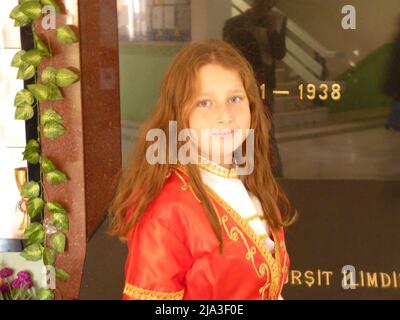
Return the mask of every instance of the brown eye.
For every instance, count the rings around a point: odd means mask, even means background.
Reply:
[[[238,104],[242,102],[243,101],[243,97],[239,96],[233,96],[235,97],[230,98],[229,102],[233,104]]]
[[[211,104],[210,100],[202,100],[198,102],[197,105],[199,107],[205,108],[211,106]]]

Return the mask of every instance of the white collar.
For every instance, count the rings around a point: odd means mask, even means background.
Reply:
[[[236,169],[227,169],[214,162],[208,161],[206,165],[200,164],[199,166],[203,182],[206,184],[244,219],[249,219],[249,225],[257,235],[264,235],[268,233],[268,226],[265,220],[261,220],[260,218],[253,218],[257,215],[262,217],[262,207],[259,199],[246,189],[241,179],[236,174]],[[269,250],[273,250],[274,246],[274,242],[268,237],[265,242],[266,245]]]

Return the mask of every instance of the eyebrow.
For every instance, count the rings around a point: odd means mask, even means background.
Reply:
[[[232,89],[234,90],[229,90],[228,92],[229,94],[236,93],[240,93],[238,92],[242,93],[246,91],[242,89]],[[205,92],[198,94],[198,96],[208,96],[213,95],[213,92]]]

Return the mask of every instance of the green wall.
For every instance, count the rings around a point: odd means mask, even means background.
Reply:
[[[387,74],[388,63],[390,60],[393,44],[389,43],[384,45],[373,52],[355,66],[338,77],[337,81],[344,81],[346,84],[346,88],[340,101],[336,102],[332,101],[326,102],[332,112],[339,112],[367,108],[390,106],[392,103],[392,99],[382,93]]]
[[[148,117],[154,108],[159,94],[161,81],[168,65],[178,52],[185,44],[181,44],[177,43],[173,44],[135,44],[126,42],[120,44],[120,77],[121,99],[121,107],[122,119],[142,121]]]

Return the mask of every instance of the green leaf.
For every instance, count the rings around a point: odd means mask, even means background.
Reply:
[[[20,50],[22,51],[18,51],[14,56],[11,63],[11,66],[14,67],[18,68],[22,66],[23,64],[23,62],[21,58],[26,52],[25,50]]]
[[[41,121],[43,125],[50,121],[54,121],[58,123],[62,123],[63,119],[63,118],[60,114],[53,110],[54,109],[49,108],[43,113],[41,117]]]
[[[64,213],[65,215],[66,211],[65,208],[63,206],[56,202],[48,202],[47,205],[47,209],[52,213]]]
[[[56,84],[60,87],[65,87],[70,85],[77,81],[79,78],[79,76],[74,72],[66,68],[60,68],[62,69],[58,69],[56,75]]]
[[[17,19],[15,19],[15,21],[14,26],[17,27],[23,27],[28,25],[32,22],[28,17],[21,13],[22,16]]]
[[[26,197],[30,199],[38,197],[40,193],[40,184],[34,181],[31,181],[24,184],[21,190],[21,195],[22,197]]]
[[[36,291],[37,299],[42,300],[54,300],[54,294],[51,290],[42,288],[40,288]]]
[[[25,248],[21,254],[22,257],[29,261],[37,261],[41,259],[42,258],[43,246],[39,244],[33,244]]]
[[[14,102],[14,106],[18,107],[31,106],[32,106],[34,102],[34,98],[31,92],[25,89],[21,89],[16,95]]]
[[[41,163],[41,168],[43,173],[48,173],[56,169],[56,166],[52,163],[51,159],[50,161],[47,157],[42,157],[40,161]]]
[[[54,249],[48,248],[44,248],[43,255],[43,261],[44,265],[54,265],[56,258],[56,253]]]
[[[41,230],[36,230],[38,231],[31,233],[28,237],[28,242],[27,240],[26,244],[29,245],[37,243],[41,244],[44,242],[45,236],[45,232],[43,227]]]
[[[27,144],[26,147],[26,149],[32,149],[30,148],[34,149],[32,148],[39,150],[40,145],[39,144],[35,139],[30,139]]]
[[[55,100],[63,100],[64,98],[59,89],[56,85],[52,83],[45,84],[48,88],[49,93],[48,100],[54,101]]]
[[[12,19],[16,19],[22,11],[21,12],[21,7],[20,5],[16,5],[18,6],[14,7],[9,16]]]
[[[23,160],[27,160],[30,164],[35,164],[39,163],[40,157],[40,155],[38,149],[32,148],[26,148],[24,152],[23,153]]]
[[[41,78],[42,82],[46,84],[49,83],[55,83],[56,81],[56,75],[57,69],[52,67],[47,67],[41,74]]]
[[[39,231],[44,231],[44,228],[42,224],[38,222],[34,222],[29,225],[24,232],[24,234],[27,238],[28,237],[35,233]]]
[[[40,2],[40,0],[19,0],[20,5],[21,4],[25,4],[24,3],[33,1],[38,2]]]
[[[34,36],[35,45],[37,50],[39,50],[40,54],[43,56],[49,57],[50,56],[50,52],[48,47],[40,37],[35,33]]]
[[[59,43],[64,44],[69,44],[76,43],[78,40],[76,35],[74,31],[69,26],[65,25],[65,26],[58,27],[56,30],[56,38]]]
[[[27,244],[28,246],[32,244],[40,244],[44,242],[45,236],[45,230],[42,224],[40,223],[34,222],[36,223],[31,223],[25,231],[24,234],[28,239]]]
[[[47,138],[54,139],[64,134],[66,130],[63,125],[55,121],[48,121],[44,126],[43,130],[44,134]]]
[[[19,67],[19,69],[17,75],[17,79],[22,80],[28,80],[35,76],[36,72],[36,70],[35,66],[24,63]]]
[[[31,218],[33,218],[42,212],[44,208],[44,202],[42,198],[37,197],[29,200],[27,205],[28,213]]]
[[[25,26],[31,23],[32,22],[30,18],[25,14],[21,11],[21,6],[19,5],[12,10],[10,14],[10,18],[14,20],[15,22],[14,26],[19,27]]]
[[[34,108],[33,110],[32,106],[20,106],[22,107],[17,107],[15,113],[15,119],[18,120],[28,120],[33,118],[34,114]]]
[[[42,58],[41,52],[37,49],[33,49],[28,51],[23,55],[21,56],[21,60],[26,63],[30,65],[32,65],[36,67],[40,65],[41,62],[43,57]]]
[[[59,253],[64,253],[65,249],[66,240],[66,236],[61,232],[59,231],[52,235],[50,239],[50,244],[53,249]]]
[[[28,17],[33,20],[34,20],[39,17],[42,13],[42,4],[36,1],[28,1],[20,5],[20,10]]]
[[[55,12],[59,14],[60,12],[61,14],[61,10],[60,7],[57,3],[56,1],[52,0],[41,0],[41,4],[42,2],[43,6],[48,5],[53,6],[55,10]]]
[[[53,213],[50,217],[50,221],[53,225],[59,229],[63,229],[67,231],[69,230],[69,221],[68,217],[65,213],[57,212],[55,213]]]
[[[55,268],[56,273],[56,277],[61,280],[63,281],[67,281],[70,277],[70,275],[64,270],[59,268]]]
[[[39,148],[39,143],[35,140],[31,139],[26,146],[24,152],[22,152],[23,156],[24,156],[24,160],[27,160],[29,163],[36,164],[38,163],[40,159]]]
[[[44,101],[48,99],[50,93],[48,88],[47,85],[39,84],[30,84],[32,85],[28,85],[28,90],[33,94],[36,99],[40,102]]]
[[[62,172],[58,170],[53,170],[55,171],[48,172],[46,177],[48,182],[51,184],[60,184],[66,182],[68,179],[66,175]]]

